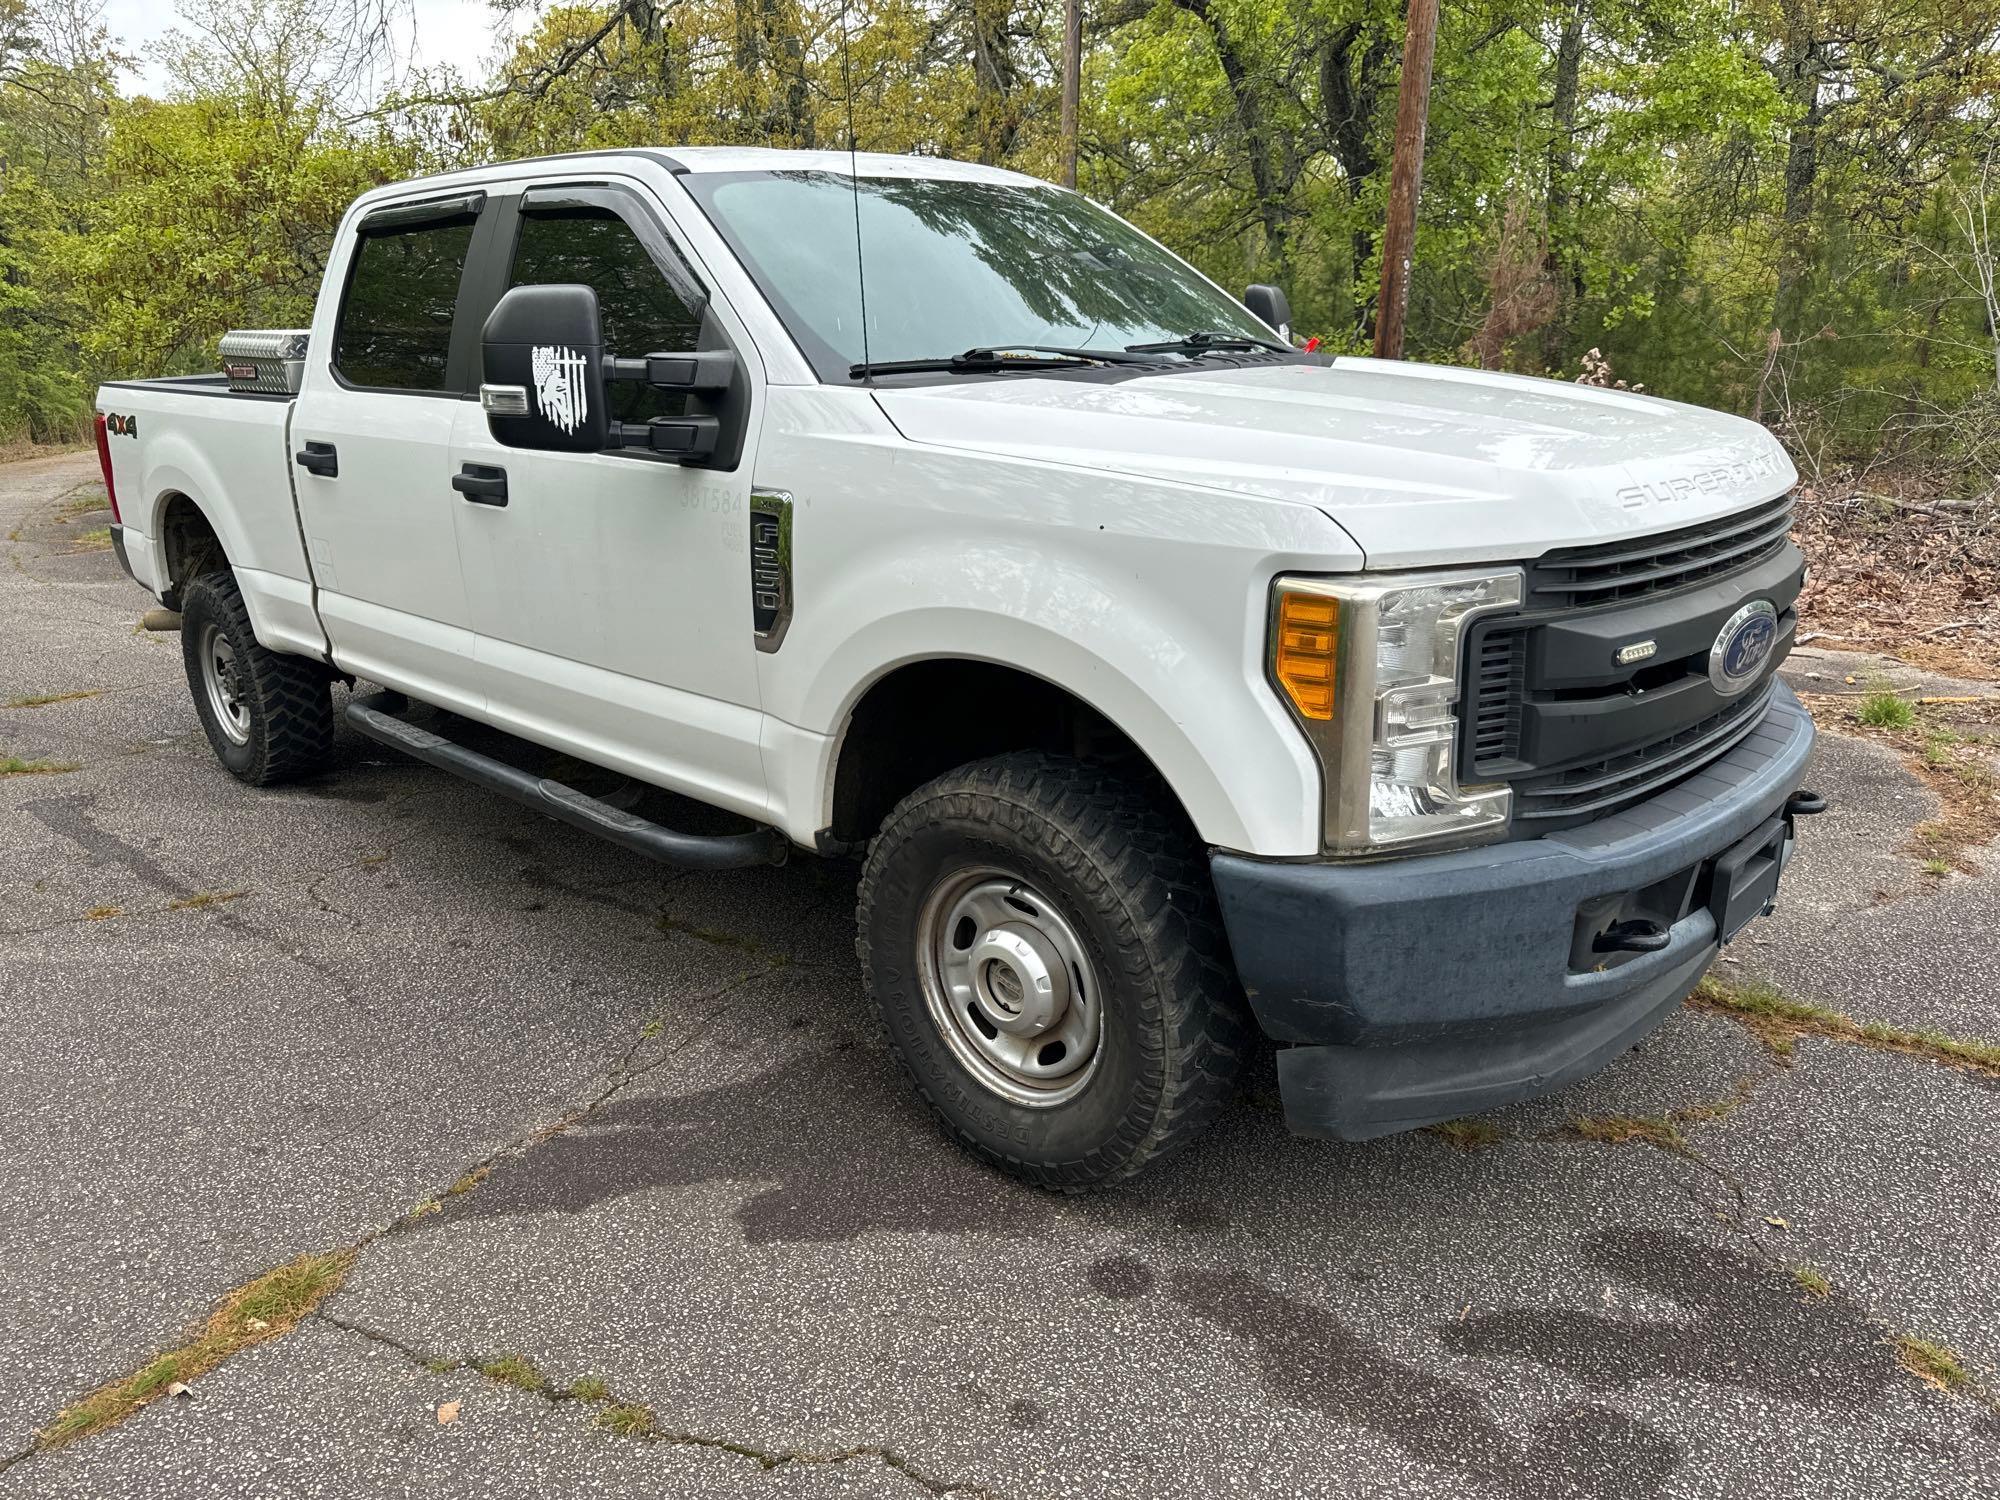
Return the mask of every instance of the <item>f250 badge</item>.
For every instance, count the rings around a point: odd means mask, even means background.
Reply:
[[[137,438],[137,416],[107,413],[105,417],[105,425],[107,434]]]
[[[1767,600],[1754,600],[1744,605],[1725,622],[1712,646],[1709,662],[1709,676],[1716,689],[1726,696],[1735,696],[1750,686],[1771,655],[1777,632],[1777,618],[1774,606]]]

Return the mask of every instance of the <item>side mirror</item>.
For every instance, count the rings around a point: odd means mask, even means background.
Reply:
[[[507,447],[595,453],[611,444],[602,335],[596,292],[583,285],[518,286],[503,295],[482,330],[482,402],[493,438]]]
[[[1258,318],[1276,330],[1288,344],[1292,337],[1292,316],[1287,296],[1280,287],[1255,283],[1247,288],[1243,300],[1245,306]]]

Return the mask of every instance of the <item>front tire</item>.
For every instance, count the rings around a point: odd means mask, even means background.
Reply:
[[[202,726],[219,761],[240,780],[254,786],[272,785],[322,768],[330,757],[335,733],[328,674],[322,666],[305,658],[271,651],[256,641],[241,594],[232,573],[215,571],[188,584],[182,603],[182,640],[185,669]]]
[[[893,1047],[917,1090],[950,1134],[984,1159],[1040,1186],[1072,1191],[1120,1180],[1184,1147],[1210,1123],[1237,1083],[1248,1031],[1198,843],[1164,811],[1158,792],[1065,757],[1020,752],[962,767],[922,787],[891,811],[866,860],[858,902],[858,953]]]

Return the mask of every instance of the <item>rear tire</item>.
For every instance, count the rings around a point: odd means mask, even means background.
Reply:
[[[917,790],[891,811],[868,855],[857,902],[858,954],[893,1048],[920,1096],[954,1138],[981,1157],[1038,1186],[1073,1191],[1118,1181],[1183,1148],[1209,1125],[1236,1086],[1249,1033],[1199,844],[1148,788],[1063,756],[1019,752],[959,768]]]
[[[230,572],[204,574],[185,588],[182,604],[182,640],[185,669],[202,726],[218,759],[236,778],[256,787],[286,781],[322,768],[331,756],[334,732],[329,676],[324,666],[301,657],[274,652],[257,643],[238,585]]]

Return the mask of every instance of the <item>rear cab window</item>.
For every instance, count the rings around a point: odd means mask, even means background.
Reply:
[[[421,205],[371,214],[360,227],[335,330],[332,366],[346,384],[367,389],[429,393],[452,392],[450,368],[454,317],[479,211],[478,202],[425,216]]]

